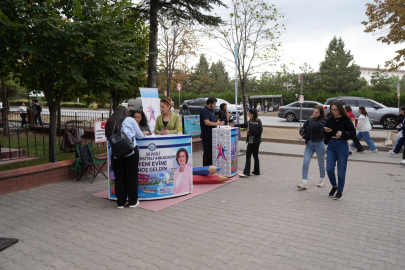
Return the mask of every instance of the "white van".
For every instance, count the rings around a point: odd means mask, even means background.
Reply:
[[[129,104],[128,109],[129,111],[134,110],[139,110],[137,109],[143,110],[142,102],[142,98],[138,97],[140,98],[132,99],[130,99],[122,101],[122,103],[127,103]]]

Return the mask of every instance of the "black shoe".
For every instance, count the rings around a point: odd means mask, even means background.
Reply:
[[[349,152],[349,155],[352,155],[352,152]]]
[[[339,200],[343,199],[343,194],[340,192],[336,193],[336,196],[334,198],[334,200]]]
[[[360,154],[364,154],[364,150],[360,151],[356,151],[356,153]]]
[[[337,190],[337,187],[332,187],[331,192],[330,190],[329,197],[331,197],[332,198]]]

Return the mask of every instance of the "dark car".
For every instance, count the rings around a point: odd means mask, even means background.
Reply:
[[[353,113],[357,120],[359,116],[358,110],[360,106],[364,106],[367,112],[370,119],[374,125],[382,125],[386,129],[394,129],[397,125],[397,116],[399,113],[399,109],[387,107],[382,104],[370,99],[362,97],[354,97],[347,96],[343,97],[337,97],[329,98],[326,102],[324,107],[326,116],[330,116],[330,105],[333,101],[337,100],[341,101],[345,105],[350,105]]]
[[[284,106],[279,107],[278,112],[278,117],[283,118],[285,118],[288,122],[299,121],[300,117],[300,103],[297,101]],[[324,105],[320,103],[315,101],[304,101],[304,103],[302,103],[302,120],[306,120],[310,118],[312,115],[313,109],[315,105],[322,105],[320,106]]]
[[[190,100],[186,100],[182,103],[188,105],[191,115],[200,115],[201,110],[206,106],[206,102],[208,98],[197,98],[195,99]],[[235,104],[232,104],[225,100],[217,98],[216,108],[214,108],[214,114],[218,115],[220,104],[225,103],[227,104],[227,111],[229,112],[230,116],[230,122],[232,122],[236,120],[236,108]],[[238,114],[241,115],[243,114],[243,110],[242,107],[238,105]],[[180,108],[180,114],[182,114],[182,108]]]

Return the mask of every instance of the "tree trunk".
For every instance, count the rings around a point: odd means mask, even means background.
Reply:
[[[48,103],[50,116],[49,135],[49,162],[51,163],[55,163],[57,162],[56,151],[56,134],[57,112],[57,107],[56,102],[51,102],[54,104],[49,104],[49,101]]]
[[[148,70],[147,87],[152,88],[156,88],[157,78],[157,68],[158,50],[157,46],[158,32],[158,0],[150,0],[150,26],[149,49]]]
[[[167,97],[170,97],[170,90],[171,82],[171,78],[168,77],[167,80]]]
[[[114,92],[111,93],[112,100],[113,110],[115,110],[119,105],[120,100],[120,96],[118,92],[117,94]]]
[[[57,109],[57,135],[60,136],[62,135],[61,128],[61,105],[59,102]]]
[[[9,109],[8,106],[7,93],[6,84],[4,76],[2,76],[0,77],[1,81],[1,89],[2,93],[1,98],[3,106],[2,111],[2,119],[3,131],[3,135],[6,136],[8,135],[8,127],[9,129],[8,120],[8,113]]]

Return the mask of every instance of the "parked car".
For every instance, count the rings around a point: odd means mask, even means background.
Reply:
[[[284,106],[280,106],[278,109],[278,117],[281,118],[285,118],[288,122],[299,121],[300,117],[300,103],[297,101]],[[304,103],[302,103],[302,120],[306,120],[310,118],[312,115],[313,109],[315,105],[320,105],[322,106],[324,104],[314,101],[304,101]]]
[[[182,104],[187,104],[192,115],[199,115],[201,111],[206,105],[206,100],[209,99],[205,97],[203,98],[198,98],[190,100],[185,100]],[[220,104],[225,103],[227,104],[227,111],[229,112],[230,116],[230,122],[232,122],[236,120],[236,105],[232,104],[225,100],[217,98],[216,108],[214,110],[214,114],[218,114],[220,106]],[[242,106],[238,105],[238,112],[239,116],[243,114],[243,110]],[[180,114],[182,114],[182,106],[180,109]]]
[[[143,109],[142,102],[142,98],[138,97],[140,98],[125,100],[124,99],[122,103],[128,103],[128,110],[136,110],[141,109],[141,110]]]
[[[359,116],[358,108],[363,105],[366,109],[370,119],[373,123],[373,125],[382,125],[386,129],[394,129],[397,125],[397,115],[400,113],[398,108],[387,107],[382,104],[370,99],[362,97],[351,97],[348,96],[344,97],[337,97],[329,98],[324,105],[325,115],[328,117],[330,114],[330,105],[333,101],[337,100],[341,101],[345,105],[350,105],[352,109],[354,115],[357,120]]]

